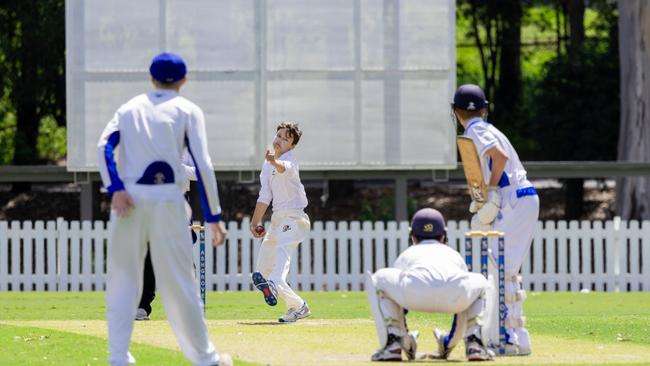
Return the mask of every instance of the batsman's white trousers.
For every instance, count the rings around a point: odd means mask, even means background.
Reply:
[[[508,337],[514,337],[513,341],[519,344],[521,349],[530,350],[531,346],[530,336],[524,325],[525,321],[522,303],[526,297],[519,295],[526,292],[521,289],[521,284],[516,281],[512,281],[519,273],[521,267],[529,251],[539,215],[539,199],[537,195],[517,197],[515,189],[502,192],[502,207],[493,228],[505,234],[505,266],[506,284],[505,289],[507,304],[506,323],[512,325],[508,327]],[[491,242],[491,253],[497,253],[498,245],[496,240]]]
[[[469,320],[482,316],[485,305],[484,296],[488,283],[486,278],[480,274],[468,272],[466,277],[453,281],[437,281],[433,280],[425,281],[422,277],[417,275],[417,269],[403,271],[396,268],[385,268],[377,271],[373,276],[377,290],[384,293],[380,300],[379,308],[382,314],[373,314],[375,319],[389,320],[387,325],[390,332],[400,336],[404,329],[400,329],[399,325],[404,323],[404,308],[412,311],[450,313],[454,313],[454,323],[448,338],[448,347],[452,347],[462,339],[467,327]]]
[[[169,323],[185,356],[195,365],[212,365],[218,363],[219,357],[208,336],[207,327],[202,315],[202,307],[198,289],[198,284],[193,271],[193,263],[191,237],[187,226],[186,203],[179,188],[171,185],[157,186],[145,186],[127,185],[127,192],[131,193],[134,200],[134,207],[125,218],[119,218],[112,211],[111,215],[108,261],[106,300],[110,358],[109,362],[113,365],[126,365],[129,361],[129,346],[136,312],[142,290],[144,260],[147,252],[147,242],[149,242],[151,258],[158,288],[162,295],[162,299]],[[178,194],[169,191],[176,190]],[[165,197],[165,201],[158,198]]]
[[[280,298],[285,302],[288,308],[299,309],[305,301],[295,293],[289,286],[286,281],[290,266],[292,253],[302,241],[304,241],[309,233],[310,227],[309,217],[302,210],[296,209],[279,210],[273,213],[271,219],[271,225],[261,245],[256,266],[257,270],[268,280],[273,282]]]

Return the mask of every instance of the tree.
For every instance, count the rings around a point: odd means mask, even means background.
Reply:
[[[38,162],[36,148],[40,120],[48,115],[54,118],[59,126],[65,125],[65,0],[41,0],[37,1],[5,0],[0,7],[0,85],[0,99],[6,96],[13,106],[16,117],[15,148],[13,163],[19,165],[33,164]]]
[[[650,162],[650,53],[650,4],[645,0],[627,0],[618,2],[620,38],[620,105],[621,109],[620,118],[620,130],[618,142],[618,161]],[[617,212],[623,219],[650,219],[650,177],[621,178],[617,183]]]

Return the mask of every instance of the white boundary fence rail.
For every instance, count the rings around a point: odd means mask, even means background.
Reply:
[[[555,221],[539,222],[528,258],[522,268],[525,288],[536,291],[575,291],[585,288],[598,291],[650,291],[650,221],[623,221],[616,219],[611,221]],[[101,291],[105,289],[106,256],[108,231],[106,221],[60,221],[10,222],[0,221],[0,291]],[[408,222],[329,222],[314,222],[310,236],[294,254],[288,281],[300,290],[361,290],[365,271],[390,266],[407,245]],[[229,238],[225,245],[215,249],[210,245],[210,231],[206,231],[206,277],[208,290],[251,290],[250,277],[258,253],[260,241],[252,238],[248,230],[249,222],[245,219],[242,223],[228,222]],[[466,221],[449,221],[448,226],[451,247],[462,250],[464,232],[469,229]],[[474,260],[478,266],[479,254],[478,245],[474,245]],[[195,246],[195,259],[198,260],[198,246]]]

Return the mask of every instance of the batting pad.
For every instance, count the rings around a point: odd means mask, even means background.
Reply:
[[[380,307],[378,292],[375,282],[370,271],[366,271],[365,278],[365,290],[367,294],[370,308],[373,316],[376,327],[380,345],[380,347],[384,347],[386,345],[388,336],[388,329]]]

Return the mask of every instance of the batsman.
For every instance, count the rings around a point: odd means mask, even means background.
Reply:
[[[487,120],[488,102],[482,89],[478,85],[466,84],[459,87],[455,93],[452,105],[453,116],[464,129],[464,134],[458,138],[459,142],[458,146],[462,157],[472,199],[469,210],[473,215],[471,221],[471,229],[482,231],[495,230],[505,233],[505,268],[506,282],[505,286],[506,306],[506,355],[527,355],[531,353],[531,338],[525,326],[522,304],[526,297],[526,293],[522,286],[522,279],[519,272],[529,250],[539,214],[539,199],[535,188],[527,178],[527,174],[514,148],[506,136]],[[493,243],[492,254],[497,252],[496,243]],[[474,144],[465,144],[469,139]],[[481,193],[481,187],[486,187],[485,191]]]

